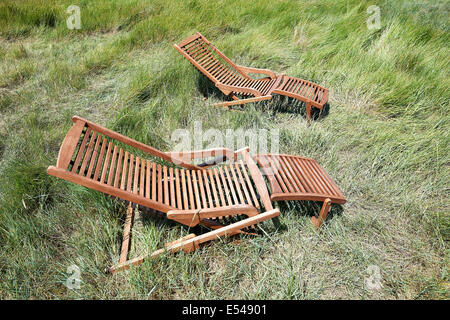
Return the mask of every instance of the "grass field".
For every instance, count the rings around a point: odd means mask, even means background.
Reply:
[[[342,1],[205,1],[130,0],[68,1],[1,1],[0,6],[0,299],[132,298],[139,299],[449,299],[449,150],[450,137],[449,1]],[[123,273],[108,276],[102,271],[118,259],[125,208],[102,194],[46,175],[47,166],[55,164],[59,147],[76,114],[167,152],[175,146],[169,137],[176,128],[192,129],[196,120],[206,129],[280,129],[280,152],[315,158],[335,180],[348,200],[340,214],[334,214],[317,233],[308,218],[317,208],[311,203],[280,205],[282,231],[265,222],[266,235],[246,238],[238,245],[218,241],[192,254],[166,255]],[[244,112],[213,108],[207,104],[223,100],[214,91],[203,101],[204,82],[197,71],[172,48],[172,44],[192,34],[199,31],[239,64],[270,69],[316,82],[330,89],[330,113],[307,126],[303,114],[267,109],[264,103],[247,105]],[[132,254],[154,250],[190,231],[180,225],[146,216],[133,236]],[[73,264],[80,266],[82,284],[79,290],[66,289],[67,267]],[[69,30],[66,25],[68,5],[75,4],[81,8],[81,30]],[[381,29],[369,30],[366,24],[368,6],[379,5],[381,12]],[[382,287],[372,291],[365,286],[369,266],[379,267]]]

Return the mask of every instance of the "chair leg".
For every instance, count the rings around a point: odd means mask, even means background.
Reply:
[[[130,245],[131,229],[133,222],[134,208],[132,207],[132,203],[130,202],[128,207],[127,209],[126,218],[124,226],[123,238],[120,255],[119,262],[120,263],[127,262]]]
[[[311,221],[315,227],[317,231],[320,227],[326,219],[327,215],[331,208],[331,201],[328,197],[323,203],[320,213],[318,218],[314,217],[316,216],[311,217]]]
[[[130,268],[133,264],[135,266],[142,263],[147,259],[156,257],[165,252],[170,252],[172,253],[180,251],[190,252],[198,249],[200,244],[222,237],[234,235],[242,229],[253,225],[272,218],[277,217],[280,213],[278,209],[274,209],[269,211],[256,215],[232,224],[209,232],[198,236],[189,235],[186,237],[172,243],[165,247],[165,249],[160,249],[150,254],[144,255],[127,261],[123,263],[120,263],[114,267],[110,268],[108,271],[112,273]]]
[[[309,125],[311,118],[311,105],[308,103],[306,103],[306,107],[307,121]]]

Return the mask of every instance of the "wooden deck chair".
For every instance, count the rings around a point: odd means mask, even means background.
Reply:
[[[334,182],[314,160],[295,156],[273,154],[250,156],[248,147],[235,151],[224,148],[181,152],[163,152],[84,119],[76,116],[73,119],[74,124],[67,134],[60,148],[56,165],[48,167],[47,173],[72,182],[165,214],[167,218],[191,227],[199,224],[213,230],[198,236],[193,234],[166,245],[166,249],[161,249],[151,254],[128,260],[128,253],[133,212],[132,206],[128,207],[119,264],[109,269],[112,273],[143,262],[146,258],[158,256],[165,251],[174,252],[181,250],[189,252],[199,248],[200,244],[224,236],[246,233],[248,228],[279,215],[279,210],[273,208],[272,201],[287,200],[307,200],[324,201],[319,218],[312,217],[317,228],[324,221],[332,203],[345,203],[344,197]],[[247,216],[242,220],[225,226],[222,218],[237,215]],[[210,161],[196,165],[191,163],[194,159],[214,158]],[[265,174],[272,193],[270,196],[263,173]],[[216,166],[228,159],[230,163]],[[170,165],[162,164],[163,160]]]
[[[286,76],[277,74],[271,70],[248,67],[237,65],[214,46],[202,34],[198,33],[183,40],[179,44],[174,44],[174,48],[179,52],[215,84],[216,87],[226,95],[231,97],[234,101],[225,102],[214,104],[217,106],[222,106],[229,107],[233,105],[240,105],[248,103],[271,99],[273,94],[277,94],[287,96],[304,102],[306,107],[307,119],[310,120],[312,106],[321,110],[328,100],[329,93],[327,89],[317,84],[299,78]],[[259,74],[264,74],[268,76],[261,79],[255,79],[250,77],[250,73]]]

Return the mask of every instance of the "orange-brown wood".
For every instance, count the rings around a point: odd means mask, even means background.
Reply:
[[[151,167],[152,163],[151,162],[147,160],[146,167],[146,179],[145,183],[146,187],[145,192],[145,196],[146,198],[150,198],[150,186],[151,180],[150,176],[151,172]]]
[[[321,210],[319,214],[319,217],[314,217],[316,216],[311,217],[312,224],[313,224],[316,229],[319,229],[320,227],[326,219],[327,215],[331,208],[331,199],[327,198],[323,203]]]
[[[112,159],[110,168],[108,176],[107,184],[110,185],[112,184],[113,180],[112,180],[114,176],[114,171],[116,163],[117,154],[118,146],[116,146],[118,145],[114,146]]]
[[[235,234],[242,229],[275,217],[279,215],[279,209],[274,209],[269,211],[268,211],[232,224],[189,239],[184,241],[180,241],[171,246],[165,247],[165,249],[160,249],[148,255],[144,255],[127,261],[127,262],[119,264],[108,270],[112,273],[119,271],[128,269],[132,266],[139,265],[149,258],[154,258],[166,252],[174,253],[183,250],[189,252],[199,248],[200,244],[225,236],[230,236]]]
[[[109,142],[107,152],[105,158],[105,159],[101,176],[100,181],[101,182],[103,183],[105,180],[106,175],[109,165],[110,154],[111,154],[113,144],[111,143],[113,142]]]
[[[116,189],[119,185],[119,181],[122,167],[123,161],[123,150],[124,149],[120,148],[117,163],[116,175],[114,181],[114,187],[116,187]],[[88,173],[88,177],[90,176]]]
[[[85,127],[85,121],[80,121],[73,125],[66,135],[65,139],[64,139],[60,148],[58,156],[57,165],[60,168],[67,169],[72,158],[74,152],[77,146],[80,136],[82,132]]]
[[[107,141],[107,140],[105,137],[102,142],[102,146],[100,152],[97,162],[95,171],[94,176],[94,180],[97,180],[100,173],[100,172],[104,158],[104,153],[106,149]]]
[[[119,263],[123,263],[127,261],[128,259],[129,247],[130,249],[131,228],[133,221],[134,210],[131,203],[130,203],[127,209],[125,222],[124,226],[123,237],[120,256],[119,259]]]
[[[124,149],[133,148],[149,150],[136,141],[120,149],[118,142],[126,144],[127,138],[117,134],[112,134],[107,130],[97,131],[101,127],[81,118],[74,117],[74,123],[64,140],[59,153],[56,167],[50,166],[47,171],[49,174],[107,194],[166,214],[168,218],[190,226],[200,224],[219,232],[210,235],[219,235],[224,230],[230,230],[226,234],[248,233],[243,228],[253,228],[248,217],[243,224],[237,223],[230,229],[222,223],[224,218],[241,214],[259,217],[260,200],[266,211],[273,212],[272,201],[285,200],[312,200],[325,202],[318,219],[312,219],[314,225],[319,226],[323,223],[332,203],[345,203],[345,199],[335,183],[317,162],[311,159],[297,156],[275,154],[255,155],[256,163],[250,155],[248,146],[235,152],[224,148],[184,152],[184,156],[191,160],[202,157],[221,154],[234,163],[216,168],[200,167],[186,168],[187,162],[182,162],[185,168],[174,168],[147,160]],[[127,258],[131,226],[128,211],[120,260],[124,264],[128,263]],[[151,154],[163,154],[163,160],[175,158],[173,164],[179,164],[180,160],[172,153],[166,153],[158,151]],[[192,242],[183,244],[183,249],[195,249],[200,242]],[[272,193],[269,194],[262,172],[266,174]],[[203,240],[212,238],[199,236]],[[243,160],[236,161],[239,155]]]
[[[170,194],[170,205],[173,207],[177,207],[176,200],[174,199],[176,199],[174,186],[174,182],[173,169],[171,166],[169,169],[169,176]]]
[[[80,146],[78,150],[77,156],[76,156],[74,164],[71,171],[76,173],[78,170],[79,164],[84,154],[86,144],[88,140],[91,130],[91,128],[87,128]]]
[[[287,200],[301,200],[324,201],[328,199],[334,203],[344,204],[346,201],[342,193],[332,179],[325,172],[315,160],[298,156],[266,154],[253,156],[268,179],[272,193],[270,197],[272,201]],[[288,186],[284,186],[285,182]]]
[[[193,227],[200,223],[202,219],[214,218],[226,216],[232,216],[240,214],[244,214],[248,216],[253,216],[258,214],[258,210],[254,207],[250,205],[235,205],[231,206],[227,206],[216,208],[207,208],[192,210],[172,210],[167,213],[167,218],[177,221],[190,227]]]
[[[94,142],[96,139],[96,132],[93,132],[91,137],[89,143],[86,153],[83,159],[81,167],[79,173],[80,174],[84,175],[85,170],[89,160],[90,160],[91,156],[91,153],[93,148]]]
[[[179,43],[172,46],[207,77],[226,95],[230,95],[234,98],[236,94],[247,96],[253,96],[256,98],[235,99],[235,101],[213,104],[216,106],[223,106],[228,107],[233,105],[250,103],[265,100],[271,99],[273,94],[277,94],[284,95],[305,102],[308,122],[311,117],[311,108],[314,107],[321,109],[328,100],[328,90],[320,85],[301,79],[277,74],[270,70],[237,65],[230,59],[207,40],[204,36],[197,32],[197,33],[183,40]],[[261,79],[254,79],[249,76],[250,73],[255,74],[266,74],[268,77]]]

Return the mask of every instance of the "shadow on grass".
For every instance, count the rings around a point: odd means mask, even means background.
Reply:
[[[161,229],[181,228],[185,230],[184,234],[189,234],[193,233],[198,236],[210,231],[210,229],[200,225],[193,227],[189,227],[167,218],[166,214],[146,207],[139,207],[140,214],[135,214],[130,236],[133,242],[133,228],[140,228],[150,224]],[[282,215],[286,211],[294,211],[296,214],[314,216],[318,216],[323,203],[319,201],[279,201],[277,203]],[[250,235],[253,239],[254,236],[267,236],[266,228],[261,224],[273,223],[270,233],[277,232],[285,233],[289,228],[280,222],[279,217],[260,223],[258,226],[242,229],[250,234],[239,234],[229,237],[227,243],[234,243],[234,240]],[[117,221],[122,227],[126,219],[126,211],[129,202],[115,198],[120,201],[114,207],[115,212],[123,217]],[[241,215],[239,216],[226,218],[216,221],[226,226],[246,218],[246,216]],[[333,204],[327,218],[328,222],[334,215],[341,215],[343,211],[343,207],[337,204]],[[118,232],[117,238],[122,240],[123,236],[123,226]],[[133,209],[136,209],[136,205],[133,203]],[[140,227],[135,224],[141,224]],[[164,242],[167,241],[160,239]]]
[[[306,119],[306,108],[305,103],[296,99],[290,97],[274,94],[271,100],[266,101],[256,102],[262,107],[264,111],[271,111],[275,113],[282,113],[299,114]],[[214,85],[214,83],[201,73],[199,73],[197,84],[198,89],[205,99],[211,97],[219,99],[217,100],[230,101],[234,101],[231,97],[224,94]],[[327,102],[322,109],[320,109],[313,107],[311,110],[311,119],[317,121],[325,118],[329,114],[330,106]],[[241,106],[237,105],[232,107],[233,110],[245,111],[245,105]]]
[[[292,211],[299,215],[305,216],[305,215],[310,217],[314,216],[318,217],[319,214],[322,207],[323,202],[319,201],[298,201],[294,200],[292,201],[281,201],[277,202],[280,212],[287,211]],[[332,204],[331,209],[326,218],[325,223],[330,220],[335,216],[340,216],[344,210],[342,205],[338,204]],[[284,229],[288,227],[283,226]]]

